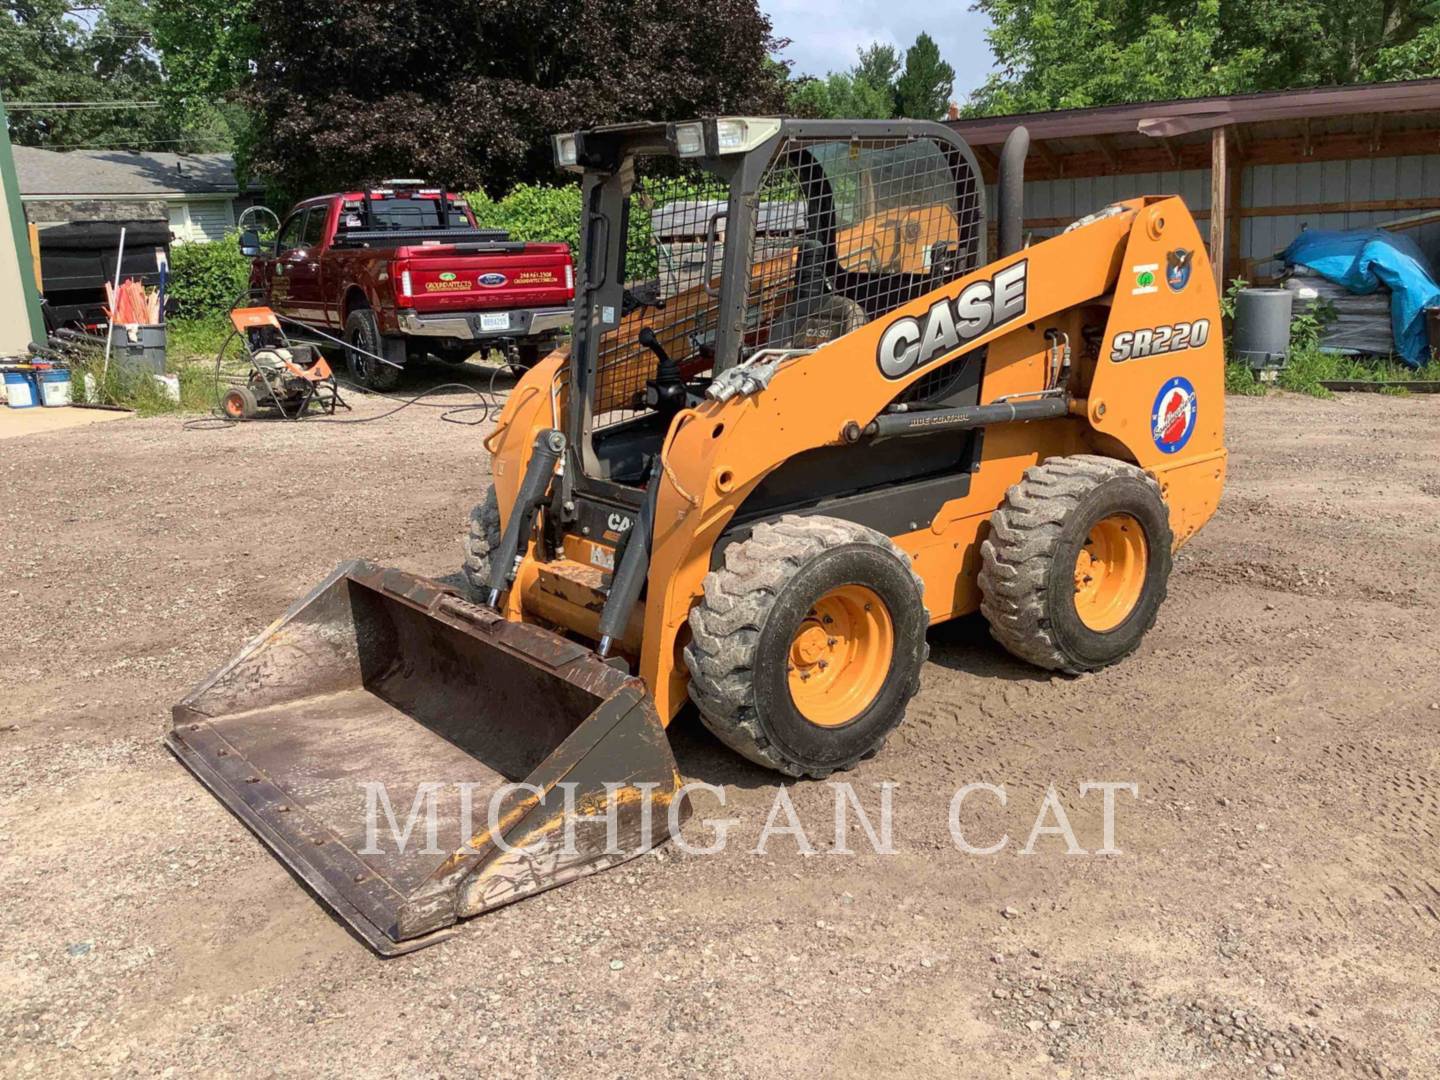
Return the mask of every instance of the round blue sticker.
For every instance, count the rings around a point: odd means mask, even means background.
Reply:
[[[1197,416],[1197,398],[1192,384],[1185,377],[1176,376],[1164,383],[1156,397],[1152,412],[1151,425],[1152,437],[1158,449],[1165,454],[1176,453],[1185,446],[1194,430]]]

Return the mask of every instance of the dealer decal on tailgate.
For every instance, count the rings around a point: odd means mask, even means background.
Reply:
[[[1181,322],[1174,324],[1117,333],[1113,338],[1110,359],[1118,362],[1177,352],[1204,346],[1208,340],[1210,324],[1208,319],[1200,319],[1193,322]]]

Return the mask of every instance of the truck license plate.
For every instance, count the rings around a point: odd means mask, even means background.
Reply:
[[[510,317],[508,312],[493,314],[481,314],[480,319],[481,331],[497,331],[508,330],[510,326]]]

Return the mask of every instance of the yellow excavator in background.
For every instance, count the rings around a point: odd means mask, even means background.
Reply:
[[[1022,245],[1023,128],[1006,142],[998,185],[998,251],[990,249],[982,174],[965,143],[940,123],[726,117],[604,127],[556,137],[556,164],[581,176],[582,220],[573,344],[523,375],[488,438],[494,485],[472,515],[465,567],[469,593],[359,560],[345,564],[176,707],[167,740],[174,753],[360,936],[387,956],[437,941],[461,919],[636,856],[677,829],[687,808],[665,727],[690,702],[717,738],[746,758],[791,777],[824,777],[877,753],[919,686],[928,626],[981,610],[998,642],[1024,660],[1062,673],[1097,671],[1138,647],[1165,597],[1173,553],[1214,513],[1224,482],[1223,365],[1218,297],[1194,221],[1178,197],[1141,197],[1117,203],[1027,247]],[[435,831],[424,844],[376,844],[375,817],[417,800]]]

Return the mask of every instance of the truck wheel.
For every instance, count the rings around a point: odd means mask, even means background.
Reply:
[[[491,552],[500,545],[501,537],[501,521],[495,489],[493,483],[488,489],[483,500],[471,510],[465,542],[465,553],[463,571],[472,599],[482,601],[488,596]]]
[[[374,356],[386,356],[385,339],[381,334],[373,310],[362,307],[350,313],[346,321],[345,342],[373,355],[366,355],[353,349],[346,350],[348,368],[353,379],[362,386],[376,391],[387,391],[398,385],[402,369],[383,363]]]
[[[929,618],[922,602],[923,584],[911,569],[908,557],[884,534],[835,518],[786,516],[776,523],[759,524],[750,538],[725,550],[725,567],[706,576],[703,599],[688,616],[693,638],[684,651],[691,677],[689,691],[706,726],[726,745],[753,761],[789,775],[822,778],[877,752],[918,689],[919,673],[929,650],[924,637]]]
[[[1167,508],[1157,482],[1133,464],[1099,456],[1077,455],[1052,459],[1027,470],[992,517],[990,536],[982,543],[981,608],[993,635],[1011,654],[1044,668],[1075,674],[1109,666],[1133,652],[1154,621],[1166,594],[1172,559],[1172,536]]]

